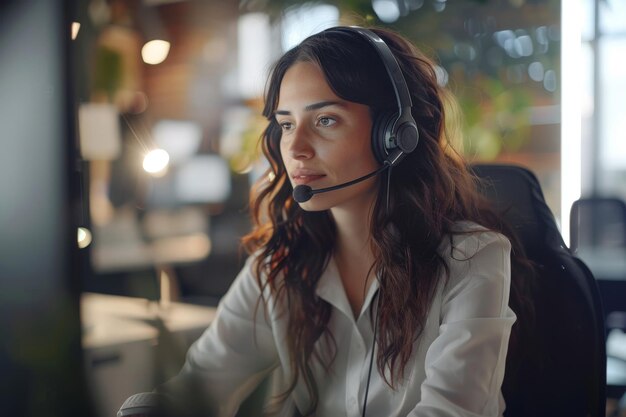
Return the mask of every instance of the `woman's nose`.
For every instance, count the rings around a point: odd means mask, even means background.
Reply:
[[[292,133],[288,148],[289,156],[294,159],[307,159],[311,158],[315,154],[314,149],[311,143],[311,137],[310,132],[308,132],[305,126],[298,126]]]

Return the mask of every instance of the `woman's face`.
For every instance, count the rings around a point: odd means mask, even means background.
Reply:
[[[376,170],[379,166],[373,155],[370,142],[372,123],[369,108],[364,105],[343,100],[334,93],[328,84],[320,68],[315,64],[308,62],[296,62],[286,73],[282,81],[275,117],[282,130],[280,145],[281,154],[292,186],[307,185],[314,189],[337,185],[357,178]],[[303,209],[311,211],[324,210],[337,207],[350,208],[368,208],[375,197],[376,180],[372,178],[349,187],[315,195],[308,201],[300,204]]]

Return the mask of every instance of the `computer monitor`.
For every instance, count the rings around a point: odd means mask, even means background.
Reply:
[[[70,41],[70,20],[67,12],[73,8],[68,0],[1,0],[0,5],[0,414],[8,416],[93,416],[83,372],[79,307],[79,258],[74,210],[79,197],[74,165],[76,160],[74,106],[70,92],[68,56]]]

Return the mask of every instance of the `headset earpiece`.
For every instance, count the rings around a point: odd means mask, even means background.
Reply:
[[[389,158],[394,150],[399,149],[405,155],[414,151],[417,146],[419,139],[419,133],[417,127],[412,119],[405,121],[397,121],[398,115],[396,111],[385,111],[378,115],[373,123],[371,141],[372,139],[372,149],[376,160],[380,163],[391,162]],[[395,163],[400,162],[397,159]]]
[[[405,121],[397,123],[398,125],[395,129],[395,144],[403,153],[407,154],[413,152],[416,148],[419,141],[419,132],[417,127],[411,116],[410,121]]]

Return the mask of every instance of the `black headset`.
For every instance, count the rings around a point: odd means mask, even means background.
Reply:
[[[328,29],[332,31],[355,33],[366,39],[374,48],[378,54],[388,74],[392,84],[397,103],[398,109],[386,111],[377,116],[373,123],[371,139],[373,153],[379,163],[394,166],[406,155],[414,151],[419,141],[419,132],[415,121],[411,113],[412,102],[407,84],[396,58],[384,40],[371,30],[356,26],[347,26]]]

